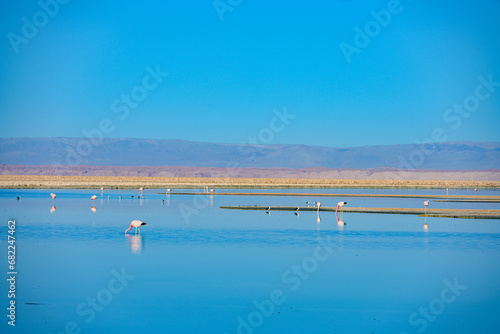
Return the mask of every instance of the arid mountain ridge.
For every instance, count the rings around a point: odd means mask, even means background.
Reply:
[[[401,145],[385,145],[339,148],[290,144],[268,145],[246,145],[207,143],[178,140],[127,139],[105,138],[0,138],[0,164],[7,165],[48,166],[74,166],[78,165],[93,166],[159,166],[233,168],[272,168],[295,169],[321,168],[334,169],[370,169],[435,170],[487,170],[500,168],[500,142],[455,142],[435,143],[424,146],[407,144]]]

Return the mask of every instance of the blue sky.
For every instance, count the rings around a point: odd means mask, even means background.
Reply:
[[[221,0],[217,5],[228,10],[218,13],[212,1],[72,1],[60,5],[53,17],[44,13],[40,3],[34,1],[2,2],[0,13],[0,84],[1,137],[84,137],[83,131],[97,130],[103,121],[108,123],[106,137],[173,139],[226,143],[241,143],[269,128],[277,108],[295,116],[286,126],[273,133],[271,144],[287,143],[337,147],[413,143],[417,140],[431,139],[434,129],[441,129],[447,140],[500,141],[500,87],[479,88],[482,99],[474,97],[481,82],[478,76],[500,83],[500,24],[500,2],[495,0],[446,2],[404,0],[398,5],[393,1],[294,1],[290,2]],[[346,57],[341,48],[341,42],[355,47],[355,26],[366,34],[366,28],[372,27],[367,46],[358,44],[358,52]],[[389,12],[391,20],[384,26],[376,22],[370,11],[378,13],[382,10]],[[471,103],[469,114],[447,113],[448,109],[465,102]],[[148,74],[147,67],[169,73],[156,82]],[[38,19],[38,31],[27,37],[24,16],[31,25]],[[122,98],[133,93],[139,99],[128,107]],[[55,12],[53,0],[41,0],[52,4],[48,9]],[[117,108],[125,106],[129,111],[118,112]],[[150,86],[146,91],[143,79]]]

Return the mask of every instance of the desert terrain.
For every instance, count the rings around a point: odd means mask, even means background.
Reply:
[[[500,181],[454,180],[414,180],[372,179],[344,179],[322,178],[309,179],[301,178],[258,178],[204,177],[141,177],[107,176],[81,176],[21,175],[0,175],[0,188],[22,189],[47,188],[55,189],[62,188],[90,189],[103,187],[107,189],[156,188],[184,188],[201,189],[205,186],[216,188],[353,188],[357,187],[362,188],[494,188],[500,187]]]

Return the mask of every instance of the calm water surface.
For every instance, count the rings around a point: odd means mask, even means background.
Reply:
[[[157,190],[145,190],[146,199],[131,198],[137,191],[105,191],[104,196],[90,190],[51,190],[58,194],[54,204],[47,190],[0,190],[0,249],[4,251],[2,270],[7,277],[7,220],[17,218],[16,239],[17,280],[16,285],[16,328],[7,325],[8,285],[5,278],[0,284],[3,315],[0,330],[4,333],[213,333],[500,333],[500,221],[435,218],[377,214],[343,214],[346,225],[338,226],[333,213],[321,213],[321,222],[317,223],[317,212],[303,212],[297,217],[291,212],[276,212],[221,210],[220,205],[305,205],[305,201],[319,200],[326,206],[333,206],[340,200],[347,200],[349,206],[392,207],[422,207],[421,199],[391,199],[224,196],[177,196],[156,195]],[[443,190],[306,189],[302,192],[441,194]],[[443,203],[431,202],[431,207],[500,209],[499,204]],[[140,236],[123,233],[133,219],[147,221]],[[449,194],[500,195],[498,191],[467,192],[464,188]],[[95,205],[89,199],[94,194],[98,195]],[[423,228],[424,220],[429,226],[427,233]]]

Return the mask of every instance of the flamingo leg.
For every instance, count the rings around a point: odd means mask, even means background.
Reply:
[[[343,220],[343,207],[341,207],[341,220]]]
[[[139,232],[139,236],[141,234],[140,229],[141,228],[138,228]]]
[[[137,234],[137,226],[135,229],[135,234]]]

